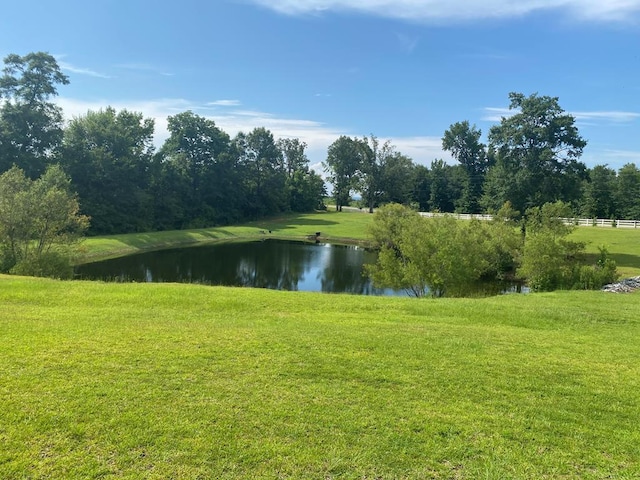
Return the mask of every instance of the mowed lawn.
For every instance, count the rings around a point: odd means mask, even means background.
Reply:
[[[54,478],[201,479],[291,478],[314,479],[558,479],[640,479],[640,294],[617,295],[600,292],[565,292],[472,299],[431,299],[381,298],[168,284],[115,284],[58,281],[0,276],[0,479]]]

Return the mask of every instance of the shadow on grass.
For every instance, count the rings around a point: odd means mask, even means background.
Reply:
[[[280,217],[268,218],[255,221],[253,224],[261,226],[263,228],[270,230],[278,230],[293,229],[298,227],[311,226],[320,226],[335,225],[339,222],[313,217],[315,218],[308,218],[308,214],[301,214],[299,215],[291,215],[284,217]]]
[[[630,254],[618,253],[610,253],[609,255],[616,263],[617,267],[636,268],[640,269],[640,256]],[[596,263],[600,255],[595,253],[590,253],[586,255],[588,263],[592,264]]]

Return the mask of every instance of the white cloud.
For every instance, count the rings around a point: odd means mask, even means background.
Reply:
[[[617,124],[630,123],[640,118],[640,113],[636,112],[620,111],[576,111],[572,112],[567,112],[583,125],[589,125],[594,126],[604,122]],[[482,116],[482,120],[492,122],[500,122],[503,117],[507,118],[518,113],[519,109],[511,109],[503,107],[484,107],[485,114]]]
[[[535,12],[550,11],[560,11],[576,18],[597,21],[627,21],[640,11],[640,0],[486,0],[482,1],[476,0],[250,0],[255,3],[283,14],[291,15],[318,14],[327,11],[354,12],[421,22],[463,21],[496,18],[508,18],[522,16]]]
[[[90,76],[94,77],[106,79],[113,78],[108,75],[104,74],[88,68],[80,67],[76,66],[64,61],[60,60],[60,57],[56,58],[59,67],[64,71],[65,71],[77,74]]]
[[[419,37],[415,36],[411,36],[403,33],[396,33],[396,37],[402,50],[407,53],[412,53],[418,45],[419,41]]]
[[[392,144],[396,146],[398,151],[410,157],[417,163],[429,166],[434,159],[441,159],[450,164],[455,164],[455,161],[448,152],[442,150],[442,141],[441,137],[429,136],[416,136],[412,137],[395,137],[389,138]]]
[[[218,100],[210,102],[209,102],[205,105],[212,106],[220,106],[227,107],[238,106],[242,103],[238,100],[221,99],[223,100]]]
[[[640,151],[623,150],[593,147],[593,148],[588,144],[581,159],[581,160],[591,167],[598,165],[607,165],[615,170],[618,170],[626,164],[631,163],[638,165],[640,164]]]
[[[629,161],[640,162],[640,151],[618,150],[608,149],[601,152],[610,157],[613,157],[621,159],[625,159]]]
[[[133,71],[143,72],[161,75],[164,76],[173,76],[175,75],[153,65],[148,64],[144,63],[123,63],[115,65],[116,68]]]
[[[507,118],[514,115],[517,111],[504,107],[484,107],[485,114],[480,118],[485,121],[494,122],[500,122],[503,117]]]
[[[628,123],[640,118],[640,113],[635,112],[615,111],[604,111],[600,112],[595,111],[591,112],[570,112],[577,120],[601,120],[614,123]]]

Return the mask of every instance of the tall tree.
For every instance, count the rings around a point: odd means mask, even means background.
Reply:
[[[246,195],[245,213],[248,217],[257,218],[270,214],[288,210],[288,200],[285,187],[286,175],[282,154],[275,141],[272,132],[260,126],[247,134],[239,133],[234,140],[235,147],[239,154],[240,165],[242,169]]]
[[[166,223],[167,219],[162,217],[162,212],[169,215],[172,224],[186,227],[205,226],[220,222],[228,213],[227,208],[236,201],[228,202],[228,195],[234,196],[234,190],[237,191],[237,185],[230,185],[226,180],[232,180],[228,167],[230,147],[230,137],[216,126],[215,122],[190,111],[187,111],[168,117],[168,127],[170,135],[162,146],[156,159],[160,164],[154,170],[154,197],[156,201],[156,224]],[[161,178],[156,175],[165,176]]]
[[[44,52],[37,52],[21,56],[14,54],[5,56],[3,74],[0,78],[0,171],[6,171],[14,164],[23,169],[29,178],[35,178],[44,172],[45,166],[53,157],[62,140],[63,132],[63,118],[61,109],[49,100],[57,94],[57,85],[69,84],[67,76],[62,73],[54,57]]]
[[[451,152],[453,157],[459,162],[466,174],[466,178],[463,195],[466,200],[463,209],[470,213],[476,213],[480,211],[480,199],[485,175],[489,165],[486,146],[480,142],[482,132],[474,126],[470,126],[468,121],[454,123],[446,130],[442,139],[442,146],[444,150]]]
[[[291,211],[302,212],[311,211],[317,208],[323,208],[323,198],[326,193],[324,182],[321,177],[309,168],[309,160],[305,152],[307,144],[295,138],[285,138],[277,140],[276,144],[281,153],[283,161],[283,165],[286,175],[286,189],[289,200],[289,207]]]
[[[277,148],[280,150],[283,161],[284,169],[288,177],[292,177],[296,171],[304,170],[308,169],[309,161],[305,152],[307,145],[306,143],[296,138],[280,138],[276,143]]]
[[[585,176],[586,166],[578,161],[586,144],[585,140],[580,136],[573,116],[566,114],[559,105],[557,97],[541,96],[534,94],[527,97],[520,93],[509,93],[510,109],[515,113],[508,117],[503,117],[499,125],[492,127],[489,134],[490,150],[495,150],[496,158],[496,170],[489,176],[485,189],[484,206],[496,210],[507,201],[511,201],[516,209],[523,211],[530,207],[560,200],[571,202],[577,200],[580,194],[580,185]]]
[[[429,169],[423,165],[416,165],[415,170],[415,176],[412,191],[412,201],[416,203],[420,211],[427,211],[431,208],[429,203],[431,192],[431,182]]]
[[[598,165],[588,171],[588,180],[584,182],[581,210],[581,213],[589,218],[615,218],[617,209],[616,204],[616,185],[617,179],[615,170],[602,165]]]
[[[357,140],[347,136],[341,136],[328,147],[327,158],[324,164],[324,168],[333,187],[333,194],[336,205],[336,210],[341,211],[343,206],[348,205],[352,192],[356,187],[359,176],[361,149]]]
[[[442,159],[432,161],[429,173],[430,183],[429,210],[433,211],[448,212],[453,212],[462,208],[459,208],[465,181],[464,171],[458,166],[452,166],[445,163]]]
[[[152,223],[152,211],[151,198],[148,191],[153,148],[152,144],[154,125],[153,119],[145,119],[141,113],[124,110],[117,112],[111,106],[104,110],[92,111],[71,121],[65,132],[63,151],[61,162],[77,189],[83,212],[92,218],[91,234],[108,234],[150,230]]]
[[[392,203],[409,204],[413,200],[412,195],[416,179],[416,167],[410,158],[398,152],[393,152],[392,154],[385,157],[382,165],[381,186],[381,200],[385,203]]]
[[[630,163],[625,165],[618,171],[617,188],[616,197],[619,217],[625,219],[640,219],[640,169],[634,164]]]
[[[383,184],[384,167],[388,160],[394,153],[394,148],[389,141],[382,143],[373,135],[355,141],[359,152],[359,168],[360,174],[358,187],[364,203],[369,208],[369,213],[373,213],[375,207],[382,196]]]

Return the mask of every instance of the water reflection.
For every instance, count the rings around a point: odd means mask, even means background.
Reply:
[[[233,243],[149,252],[137,255],[88,264],[77,267],[76,272],[79,277],[84,279],[147,282],[173,282],[265,288],[283,290],[315,291],[372,295],[406,295],[405,292],[374,288],[369,279],[363,275],[363,265],[376,262],[376,253],[359,247],[325,244],[313,244],[298,242],[265,240],[260,242]]]

